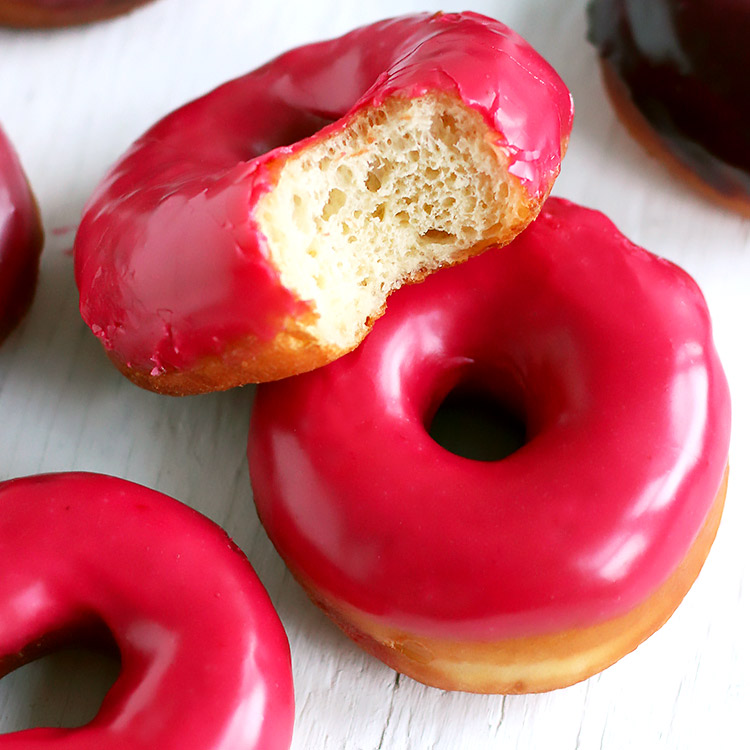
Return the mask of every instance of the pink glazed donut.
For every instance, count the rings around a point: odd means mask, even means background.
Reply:
[[[698,574],[716,532],[724,500],[731,407],[726,380],[713,345],[709,315],[698,287],[683,270],[631,244],[604,215],[558,199],[549,199],[537,220],[507,248],[490,252],[395,295],[386,314],[358,350],[321,370],[258,388],[249,438],[250,474],[259,515],[276,548],[309,594],[355,641],[399,671],[436,687],[479,692],[521,693],[556,689],[586,678],[626,655],[667,620]],[[427,430],[439,405],[458,386],[491,396],[523,417],[528,440],[518,451],[496,462],[475,461],[452,454],[430,438]]]
[[[441,266],[457,263],[491,245],[508,242],[536,216],[558,173],[573,119],[570,93],[552,68],[519,36],[497,21],[472,13],[411,16],[377,23],[333,40],[296,49],[170,114],[138,140],[108,175],[89,202],[74,245],[81,314],[121,371],[142,387],[177,395],[223,389],[249,382],[273,380],[318,367],[356,347],[383,310],[388,292]]]
[[[0,343],[20,321],[31,305],[37,281],[39,260],[43,244],[43,234],[37,205],[16,153],[3,131],[0,128]]]
[[[102,475],[71,473],[24,478],[0,483],[0,676],[56,647],[109,633],[114,638],[122,663],[121,674],[105,698],[98,715],[87,725],[74,729],[40,728],[0,735],[1,750],[229,750],[288,750],[291,741],[294,705],[289,647],[283,628],[266,593],[243,554],[219,527],[193,510],[164,495],[126,481]]]

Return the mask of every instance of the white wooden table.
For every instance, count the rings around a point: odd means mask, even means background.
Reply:
[[[179,498],[221,523],[247,553],[279,611],[291,641],[297,702],[296,750],[433,750],[637,748],[750,748],[747,712],[750,707],[750,572],[748,544],[750,477],[750,221],[720,210],[673,180],[628,137],[604,96],[592,48],[585,41],[584,0],[473,0],[470,8],[501,19],[521,32],[556,66],[574,94],[578,117],[556,193],[603,210],[635,241],[683,265],[702,285],[713,315],[716,338],[733,393],[732,473],[723,526],[702,575],[670,623],[637,650],[606,672],[572,688],[540,696],[490,697],[443,693],[397,675],[357,649],[308,602],[273,550],[255,516],[245,460],[246,430],[254,389],[180,400],[157,396],[133,387],[110,366],[97,342],[79,319],[70,250],[83,203],[108,166],[148,125],[176,106],[298,44],[343,33],[354,26],[405,12],[441,8],[435,1],[395,0],[363,3],[340,0],[160,0],[130,16],[91,27],[46,33],[0,32],[0,120],[19,151],[41,205],[47,236],[37,297],[30,315],[0,350],[0,479],[47,471],[78,469],[104,472],[134,480]],[[97,658],[80,654],[52,656],[15,672],[0,682],[0,732],[41,724],[81,723],[91,716],[117,669]]]

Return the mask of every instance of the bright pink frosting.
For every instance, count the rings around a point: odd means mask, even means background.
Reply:
[[[97,716],[86,726],[75,729],[38,728],[0,736],[1,750],[66,750],[288,750],[291,740],[294,706],[289,647],[283,628],[263,587],[244,556],[220,528],[200,514],[162,494],[114,477],[74,473],[22,478],[0,484],[0,675],[32,658],[40,640],[71,641],[97,624],[107,627],[119,648],[122,664],[120,676],[107,695]]]
[[[547,633],[594,624],[624,613],[643,601],[673,573],[695,539],[720,488],[728,454],[730,404],[727,383],[713,345],[709,315],[698,287],[683,270],[629,243],[603,214],[551,198],[536,221],[510,245],[431,276],[424,284],[399,290],[365,342],[354,352],[320,370],[258,388],[250,431],[249,460],[256,505],[268,534],[285,560],[321,591],[396,627],[434,637],[491,639]],[[497,462],[471,461],[448,452],[430,438],[426,429],[441,400],[458,384],[468,384],[503,401],[524,415],[529,439],[517,452]]]
[[[4,133],[0,128],[0,342],[15,327],[31,304],[37,280],[39,260],[43,242],[42,231],[36,204],[17,156]]]
[[[308,306],[280,285],[278,274],[267,258],[265,239],[252,217],[256,202],[269,189],[269,161],[346,127],[350,114],[391,97],[414,97],[434,90],[455,93],[485,117],[509,155],[512,171],[534,196],[546,193],[559,169],[562,143],[567,140],[572,122],[572,104],[568,90],[552,68],[520,37],[497,21],[472,13],[410,16],[371,25],[334,40],[298,48],[169,115],[137,141],[103,181],[88,204],[76,240],[76,274],[83,318],[109,351],[125,364],[157,375],[169,368],[185,368],[241,339],[270,340],[280,331],[287,316],[304,312]]]

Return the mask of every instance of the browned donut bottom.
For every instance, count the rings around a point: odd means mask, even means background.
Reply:
[[[52,28],[85,24],[108,19],[125,13],[152,0],[92,0],[88,2],[64,2],[54,6],[27,0],[0,0],[0,25],[18,28]]]
[[[397,671],[427,685],[442,689],[491,694],[517,694],[543,692],[573,685],[605,669],[632,651],[665,623],[676,609],[699,574],[717,532],[724,504],[728,473],[727,466],[720,488],[698,535],[674,573],[642,603],[624,615],[592,626],[539,636],[524,637],[488,642],[463,642],[427,637],[390,627],[316,589],[307,577],[287,564],[310,597],[358,645]]]

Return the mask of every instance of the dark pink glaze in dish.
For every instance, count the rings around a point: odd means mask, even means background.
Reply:
[[[0,342],[5,338],[21,319],[31,305],[36,285],[40,255],[43,243],[43,235],[37,206],[16,153],[1,128],[0,130]]]
[[[655,591],[674,571],[695,539],[718,492],[727,462],[731,407],[726,380],[713,345],[709,315],[698,287],[683,270],[631,244],[604,215],[558,199],[549,199],[537,220],[509,245],[432,276],[425,283],[395,292],[388,310],[359,349],[318,371],[258,387],[249,436],[250,473],[259,516],[282,557],[322,592],[396,628],[432,637],[487,640],[544,634],[598,623],[629,611]],[[460,383],[491,394],[524,417],[528,440],[520,449],[498,462],[473,461],[450,453],[431,440],[426,429],[443,398]]]
[[[254,206],[270,185],[269,163],[345,127],[353,113],[393,97],[415,97],[434,90],[454,93],[479,112],[502,137],[501,144],[511,158],[513,172],[532,194],[544,194],[559,170],[562,143],[567,141],[572,119],[571,95],[552,68],[516,34],[499,22],[471,13],[414,16],[380,22],[337,39],[294,49],[256,71],[231,82],[168,116],[137,141],[101,184],[88,205],[76,239],[76,274],[83,318],[118,362],[158,375],[168,369],[185,368],[245,337],[268,342],[282,329],[286,317],[303,313],[309,306],[281,285],[253,216]]]
[[[244,556],[219,527],[195,511],[162,494],[114,477],[76,473],[22,478],[0,484],[0,676],[41,653],[46,639],[54,647],[88,633],[94,624],[108,628],[120,652],[122,670],[94,720],[77,729],[38,728],[0,736],[1,750],[238,750],[288,750],[291,741],[294,707],[289,647],[283,628],[263,587]]]

